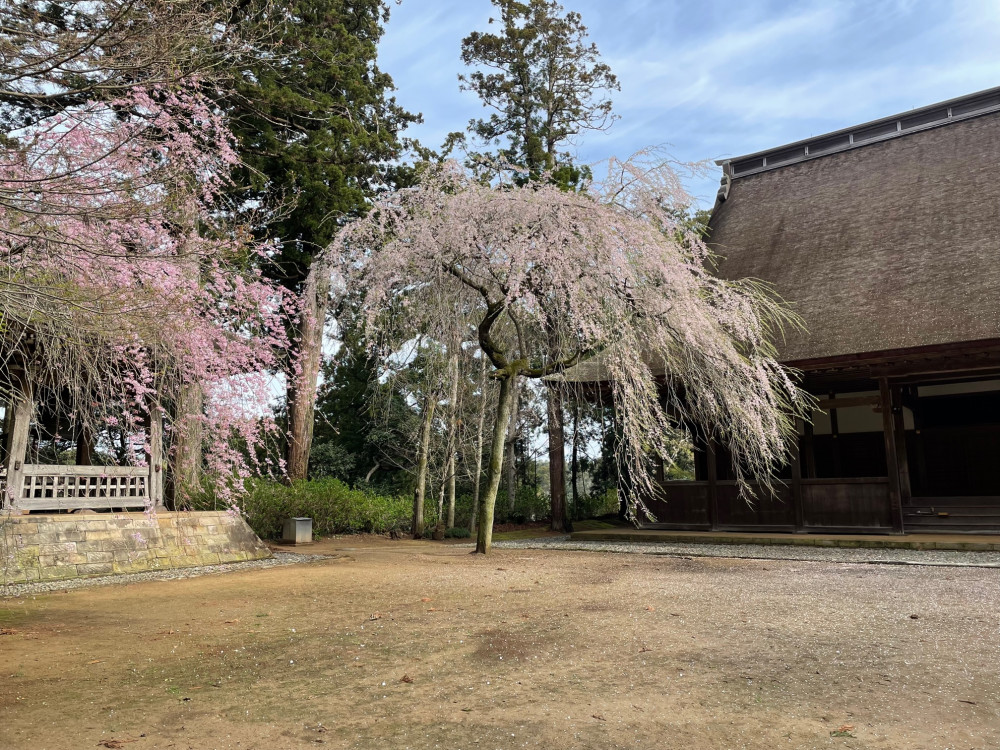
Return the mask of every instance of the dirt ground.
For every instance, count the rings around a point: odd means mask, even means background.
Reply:
[[[517,550],[495,551],[489,558],[468,555],[468,548],[434,543],[341,539],[308,548],[340,555],[322,562],[190,579],[99,587],[0,602],[0,748],[218,748],[265,749],[302,748],[648,748],[667,749],[880,748],[985,750],[1000,747],[1000,570],[709,559],[676,559],[642,555]]]

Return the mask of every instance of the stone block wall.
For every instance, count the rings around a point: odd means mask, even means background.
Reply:
[[[140,513],[133,514],[109,513],[0,516],[0,584],[67,579],[79,577],[152,571],[268,558],[272,554],[241,517],[224,511],[186,512],[159,511],[152,518]]]

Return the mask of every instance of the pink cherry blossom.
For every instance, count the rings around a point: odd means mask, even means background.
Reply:
[[[248,228],[234,225],[221,195],[237,157],[225,121],[194,79],[169,86],[140,87],[110,102],[92,101],[56,115],[16,134],[16,139],[0,153],[0,305],[0,346],[6,363],[1,390],[29,388],[33,398],[70,413],[77,424],[86,424],[98,434],[109,426],[127,433],[139,430],[150,417],[165,414],[175,436],[199,421],[205,429],[206,463],[228,493],[256,468],[256,448],[274,427],[270,415],[270,375],[276,368],[276,352],[286,345],[284,319],[296,303],[260,275],[257,262],[270,248],[253,242]],[[204,412],[180,416],[171,410],[179,389],[186,383],[198,383],[206,395]]]
[[[632,513],[643,511],[645,499],[661,491],[652,478],[656,460],[672,461],[672,434],[688,428],[726,443],[736,457],[738,478],[770,482],[773,471],[786,460],[796,415],[801,415],[804,396],[774,357],[773,338],[795,317],[759,282],[722,280],[712,273],[711,254],[701,239],[686,228],[681,218],[688,201],[675,170],[664,162],[610,161],[606,177],[573,194],[548,184],[482,184],[453,162],[428,170],[419,186],[385,195],[365,218],[347,226],[328,250],[327,271],[360,297],[368,333],[385,354],[418,333],[441,341],[476,340],[501,386],[494,450],[478,550],[486,551],[499,476],[508,383],[518,377],[583,380],[607,384],[621,436],[616,457],[622,474],[631,478],[625,489]]]

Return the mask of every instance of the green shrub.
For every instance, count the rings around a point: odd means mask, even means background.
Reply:
[[[574,518],[579,520],[602,517],[617,514],[619,510],[619,502],[617,489],[608,489],[601,493],[582,495],[577,499],[577,508],[572,509]]]
[[[517,488],[513,510],[510,508],[505,490],[501,489],[498,494],[495,507],[495,523],[510,523],[521,524],[531,522],[544,521],[550,517],[551,501],[548,494],[538,491],[530,485],[523,485]]]
[[[288,485],[269,480],[256,479],[247,482],[246,491],[239,504],[249,524],[260,537],[273,539],[280,537],[285,519],[292,517],[308,517],[313,519],[313,534],[317,536],[345,533],[382,533],[409,528],[412,515],[412,502],[409,498],[380,495],[364,489],[354,489],[337,479],[328,478],[308,481],[301,481]],[[192,502],[193,510],[215,508],[219,503],[209,492]]]
[[[469,529],[463,526],[456,526],[446,530],[445,533],[445,538],[469,538],[471,535]]]

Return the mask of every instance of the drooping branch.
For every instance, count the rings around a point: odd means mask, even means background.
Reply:
[[[620,469],[637,479],[626,491],[634,513],[658,491],[652,473],[656,460],[672,461],[678,423],[701,425],[733,451],[742,488],[749,493],[752,478],[767,488],[788,454],[795,416],[804,413],[807,399],[775,359],[772,338],[796,319],[769,291],[751,283],[725,281],[713,276],[704,242],[681,221],[679,209],[687,199],[668,164],[645,166],[632,162],[613,162],[606,182],[589,184],[585,193],[565,193],[550,182],[527,186],[482,184],[453,163],[426,172],[420,186],[386,196],[368,217],[346,226],[328,251],[347,287],[357,290],[366,328],[386,341],[404,341],[418,332],[438,341],[451,341],[457,328],[478,328],[478,342],[508,400],[518,377],[604,380],[611,391],[622,434],[616,449]],[[496,419],[491,444],[502,452],[508,420]],[[497,497],[488,491],[482,502],[490,510]]]

